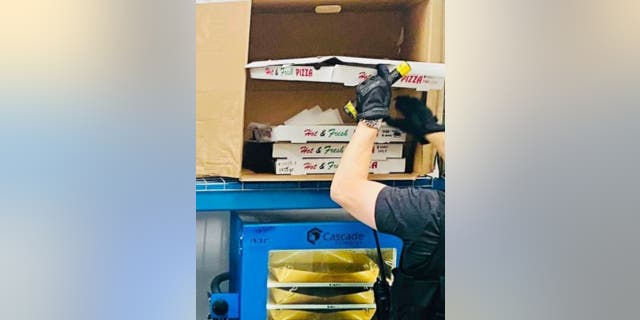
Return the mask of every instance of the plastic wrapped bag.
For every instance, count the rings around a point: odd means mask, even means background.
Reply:
[[[324,250],[309,250],[305,251],[275,251],[270,253],[269,267],[271,274],[276,281],[283,282],[358,282],[371,283],[375,281],[379,270],[377,264],[370,258],[366,254],[348,251]]]
[[[278,304],[374,304],[375,300],[373,291],[369,289],[365,290],[361,289],[345,288],[315,288],[293,289],[288,289],[272,288],[270,291],[273,303]]]
[[[375,309],[361,309],[359,310],[342,310],[338,311],[312,310],[269,310],[270,320],[370,320],[375,313]]]

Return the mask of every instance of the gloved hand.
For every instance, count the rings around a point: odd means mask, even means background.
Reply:
[[[391,84],[389,81],[389,71],[386,65],[379,65],[376,67],[378,74],[373,76],[359,84],[356,88],[356,103],[357,119],[360,120],[364,119],[371,120],[385,119],[389,118],[389,110],[391,94]]]
[[[402,119],[394,119],[390,118],[386,120],[387,124],[397,128],[407,133],[414,135],[423,144],[428,143],[425,137],[426,134],[445,131],[445,126],[437,123],[437,120],[423,102],[417,98],[405,96],[401,96],[396,98],[395,108],[405,117]]]

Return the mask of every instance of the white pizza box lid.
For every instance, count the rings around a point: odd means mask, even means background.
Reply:
[[[356,125],[286,125],[272,126],[256,123],[251,123],[248,127],[252,130],[255,140],[261,142],[290,142],[295,143],[318,142],[349,142],[356,129]],[[406,133],[394,128],[388,126],[384,126],[378,131],[378,135],[375,141],[377,143],[405,142],[406,138]]]
[[[279,175],[295,175],[318,174],[326,174],[335,173],[340,163],[340,159],[336,158],[325,159],[321,158],[319,159],[277,159],[275,163],[275,172]],[[403,173],[405,170],[405,158],[399,159],[371,160],[368,172],[376,174]]]
[[[272,157],[275,158],[301,159],[306,158],[341,158],[347,145],[347,143],[284,143],[280,142],[273,145]],[[380,160],[392,158],[402,158],[403,143],[385,143],[383,144],[374,144],[372,155],[372,159],[376,160]]]
[[[391,70],[403,61],[397,60],[378,59],[342,56],[319,56],[314,57],[257,61],[249,63],[245,67],[249,69],[251,78],[273,80],[305,81],[342,83],[347,86],[354,86],[370,76],[376,74],[375,65],[384,64]],[[434,63],[407,61],[412,69],[407,75],[393,85],[392,87],[413,88],[419,91],[436,90],[441,89],[444,85],[445,65],[440,63]]]

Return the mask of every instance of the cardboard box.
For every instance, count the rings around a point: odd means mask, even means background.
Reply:
[[[200,4],[196,4],[196,177],[216,176],[239,177],[241,170],[243,132],[242,120],[244,116],[246,76],[244,66],[247,62],[249,29],[248,19],[251,13],[251,1],[237,1]],[[237,23],[245,19],[247,23]]]
[[[293,143],[316,142],[349,142],[356,129],[356,125],[334,125],[330,126],[324,125],[317,126],[313,125],[291,125],[269,126],[254,123],[250,125],[255,140],[262,142],[277,142],[288,141]],[[389,127],[382,127],[378,132],[376,143],[403,142],[406,140],[406,134],[399,130]]]
[[[403,61],[396,60],[378,59],[338,56],[323,56],[319,57],[258,61],[250,63],[246,66],[249,70],[252,79],[327,82],[339,83],[348,86],[354,86],[371,76],[377,74],[375,66],[379,64],[385,64],[391,70]],[[445,64],[407,61],[412,68],[411,72],[393,85],[393,87],[410,88],[422,91],[443,89],[444,85]]]
[[[298,175],[335,173],[341,160],[337,158],[322,159],[277,159],[275,162],[275,171],[277,175]],[[400,159],[372,160],[369,167],[369,172],[376,174],[404,173],[405,169],[405,158]]]
[[[273,145],[272,158],[341,158],[347,143],[304,143],[300,144],[284,143],[276,143]],[[403,144],[399,143],[388,143],[384,144],[375,144],[373,150],[372,159],[376,160],[380,160],[392,158],[402,158]]]
[[[308,107],[318,105],[324,108],[341,108],[347,100],[354,100],[354,89],[341,83],[273,81],[253,79],[245,67],[249,62],[303,57],[336,56],[443,63],[443,0],[339,0],[342,10],[339,14],[315,14],[314,6],[327,3],[322,0],[252,0],[197,3],[196,11],[196,175],[234,177],[246,181],[330,180],[332,175],[296,176],[279,176],[272,174],[258,174],[242,168],[244,142],[254,134],[245,128],[252,122],[277,125]],[[431,172],[433,158],[430,146],[417,145],[407,157],[409,174],[372,175],[372,179],[411,179]],[[440,114],[443,99],[439,91],[431,91],[426,99],[434,114]],[[421,93],[413,89],[394,87],[393,95],[411,95],[420,97]],[[344,123],[354,123],[343,115]]]

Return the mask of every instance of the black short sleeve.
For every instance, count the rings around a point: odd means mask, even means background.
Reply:
[[[429,226],[437,228],[441,225],[440,220],[443,219],[444,209],[444,192],[438,190],[414,188],[400,188],[387,186],[381,190],[376,200],[375,213],[376,227],[381,232],[392,234],[397,236],[404,240],[411,240],[424,234],[424,229]]]

